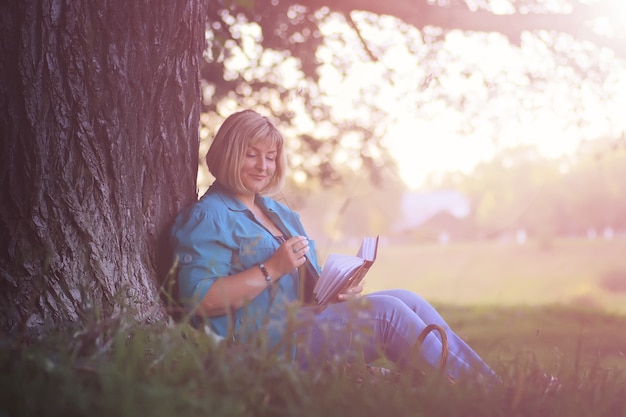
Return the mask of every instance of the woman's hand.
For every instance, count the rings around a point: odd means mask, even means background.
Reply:
[[[302,265],[306,262],[306,255],[310,249],[307,238],[303,236],[295,236],[283,242],[277,250],[265,263],[265,265],[272,277],[279,277],[292,271]]]
[[[344,301],[357,298],[360,296],[363,290],[363,286],[360,282],[358,285],[352,286],[348,288],[343,292],[338,295],[338,300],[340,301]]]

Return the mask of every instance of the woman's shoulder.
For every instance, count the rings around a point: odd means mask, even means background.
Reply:
[[[193,203],[192,209],[197,211],[214,212],[222,210],[226,207],[221,197],[218,193],[212,192],[206,192],[194,205]]]
[[[211,222],[223,216],[223,205],[219,204],[219,200],[214,197],[215,196],[205,194],[202,198],[185,207],[176,217],[174,224],[174,228],[181,228],[191,224],[197,225],[198,223]]]
[[[187,211],[197,216],[204,215],[217,215],[228,212],[232,208],[239,208],[233,197],[223,191],[217,184],[213,184],[209,188],[199,199],[188,207],[187,206]]]

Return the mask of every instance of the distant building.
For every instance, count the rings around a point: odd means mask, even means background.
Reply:
[[[465,220],[471,212],[471,206],[469,200],[459,192],[452,190],[441,190],[443,191],[405,193],[401,201],[401,208],[402,216],[393,227],[393,235],[409,237],[413,240],[435,241],[443,244],[453,240],[467,238],[471,228]]]

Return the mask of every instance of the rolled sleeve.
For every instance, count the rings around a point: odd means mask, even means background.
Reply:
[[[232,250],[220,242],[220,228],[217,222],[207,216],[205,212],[191,208],[187,213],[183,214],[176,219],[172,232],[172,242],[177,270],[179,294],[180,299],[188,310],[194,310],[204,297],[211,286],[217,278],[229,275],[232,261]]]

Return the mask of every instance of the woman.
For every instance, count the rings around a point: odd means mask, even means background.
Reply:
[[[300,291],[311,294],[301,281],[303,266],[309,266],[309,279],[320,271],[313,242],[309,239],[297,214],[284,205],[266,196],[279,190],[285,177],[286,165],[283,136],[268,119],[251,110],[243,110],[228,117],[219,129],[206,157],[208,168],[216,180],[201,199],[178,216],[173,227],[172,236],[178,268],[179,294],[188,311],[197,319],[201,319],[220,335],[243,339],[261,332],[272,345],[282,340],[296,340],[292,358],[300,367],[326,361],[341,353],[368,362],[383,356],[403,367],[427,364],[433,367],[439,366],[443,345],[439,335],[429,334],[420,347],[418,337],[428,324],[435,324],[445,329],[448,343],[448,358],[444,370],[451,379],[466,375],[496,381],[496,375],[467,344],[452,331],[435,309],[418,295],[404,290],[383,291],[361,296],[362,286],[357,285],[340,294],[336,302],[323,306],[300,303]]]

